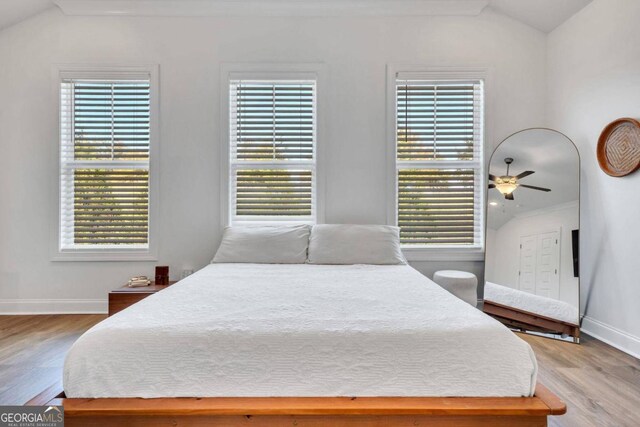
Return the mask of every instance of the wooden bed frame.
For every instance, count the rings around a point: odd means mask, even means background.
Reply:
[[[447,427],[547,427],[547,417],[551,415],[563,415],[566,411],[566,404],[541,384],[537,384],[535,397],[333,397],[215,398],[160,398],[152,399],[130,398],[103,398],[97,399],[65,398],[60,384],[54,384],[29,401],[26,405],[64,405],[65,427],[107,427],[120,426],[143,427],[181,426],[200,427],[208,426],[219,427],[265,427],[288,426],[311,427],[386,427],[390,426],[407,427],[424,426]]]
[[[575,343],[579,343],[580,335],[580,325],[562,321],[517,308],[504,305],[491,301],[485,300],[483,303],[483,311],[495,318],[507,326],[524,331],[529,331],[570,336]]]

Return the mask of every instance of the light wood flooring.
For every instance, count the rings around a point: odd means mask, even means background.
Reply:
[[[607,426],[624,427],[640,427],[640,361],[601,342],[583,335],[583,343],[579,345],[519,334],[531,344],[537,356],[539,365],[539,380],[568,403],[568,413],[563,416],[550,418],[550,426],[559,427]],[[85,331],[105,317],[101,315],[42,315],[38,316],[0,316],[0,405],[22,404],[49,386],[60,380],[64,356],[73,342]]]
[[[544,384],[567,403],[568,411],[566,415],[559,417],[550,417],[549,426],[557,426],[640,427],[640,360],[633,357],[587,335],[582,336],[580,345],[539,337],[522,334],[517,334],[532,345],[539,364],[538,380]]]
[[[78,337],[92,326],[105,318],[105,315],[38,315],[36,316],[0,316],[0,405],[12,405],[23,404],[44,389],[60,380],[65,354]]]

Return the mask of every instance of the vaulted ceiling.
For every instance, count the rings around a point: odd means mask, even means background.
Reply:
[[[0,30],[37,14],[54,6],[52,0],[2,0],[0,3]]]
[[[490,0],[490,6],[497,12],[502,13],[546,33],[551,31],[564,22],[591,2],[593,0]]]
[[[260,14],[284,16],[376,15],[477,15],[488,7],[497,12],[511,17],[544,32],[549,32],[568,19],[593,0],[0,0],[0,30],[51,8],[58,7],[66,14],[75,15],[205,16],[236,15],[249,15]]]

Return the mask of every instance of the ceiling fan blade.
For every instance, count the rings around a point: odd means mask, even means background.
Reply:
[[[496,180],[496,176],[492,175],[494,174],[489,174],[489,180],[494,181]]]
[[[488,188],[491,189],[496,187],[496,185],[494,184],[489,184]]]
[[[505,194],[505,199],[508,200],[514,200],[514,198],[513,193],[509,194]]]
[[[535,173],[535,171],[525,171],[521,173],[520,174],[515,176],[516,179],[521,179],[525,177]]]
[[[528,185],[522,184],[520,184],[520,187],[523,187],[532,189],[541,191],[550,192],[551,190],[551,189],[540,187]]]

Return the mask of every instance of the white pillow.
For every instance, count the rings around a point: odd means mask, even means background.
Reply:
[[[339,225],[323,224],[313,226],[309,244],[308,263],[315,264],[406,264],[406,260],[402,254],[400,247],[398,227],[381,225]]]
[[[276,226],[241,226],[225,228],[221,244],[212,262],[217,263],[254,263],[277,264],[301,264],[306,262],[310,230],[310,226],[306,225],[283,226],[279,225]]]

